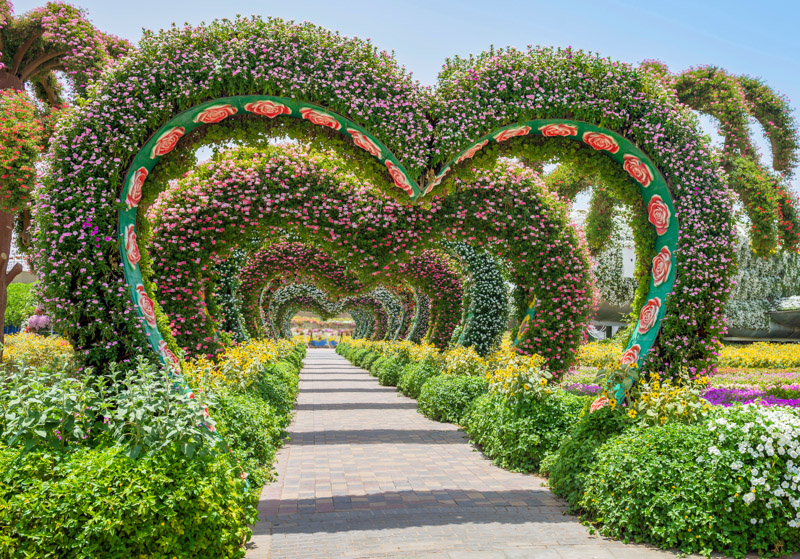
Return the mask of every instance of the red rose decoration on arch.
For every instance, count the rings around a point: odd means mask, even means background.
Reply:
[[[167,344],[163,339],[159,343],[159,351],[166,363],[172,365],[173,369],[177,369],[179,372],[179,366],[180,362],[178,358],[169,348]]]
[[[141,200],[143,183],[148,175],[148,171],[145,167],[141,167],[134,172],[128,192],[126,197],[126,201],[128,208],[133,208],[137,206]]]
[[[652,265],[652,274],[654,282],[654,286],[660,286],[666,282],[671,270],[672,260],[672,256],[670,251],[665,245],[658,254],[653,258]]]
[[[197,123],[212,124],[217,123],[237,113],[237,109],[229,104],[220,104],[211,106],[199,113],[194,117],[193,121]]]
[[[600,396],[591,404],[590,409],[590,414],[602,408],[607,406],[609,403],[608,398],[604,396]]]
[[[341,123],[332,116],[326,113],[310,108],[301,108],[300,111],[303,119],[309,120],[313,124],[330,128],[336,130],[341,130]]]
[[[619,150],[619,146],[614,138],[606,134],[598,132],[587,132],[583,134],[583,141],[595,150],[602,151],[607,151],[615,155]]]
[[[270,118],[274,118],[283,114],[287,115],[291,114],[291,109],[286,105],[268,100],[262,100],[260,101],[252,102],[245,105],[244,109],[249,112]]]
[[[132,268],[140,261],[140,253],[138,247],[136,234],[134,230],[135,226],[132,223],[125,228],[125,245],[126,255]]]
[[[476,144],[466,150],[456,161],[457,164],[462,162],[473,157],[477,152],[487,145],[488,140],[484,140]]]
[[[137,301],[140,308],[148,325],[152,328],[156,328],[156,320],[154,308],[154,303],[151,298],[147,294],[145,288],[142,284],[136,285],[136,290],[138,297]]]
[[[494,136],[495,141],[499,143],[507,140],[514,137],[525,136],[530,132],[531,128],[530,126],[519,126],[517,127],[511,128],[503,131],[495,135]]]
[[[405,191],[409,196],[413,195],[413,188],[404,173],[391,161],[387,160],[385,164],[394,182],[395,186]]]
[[[644,187],[648,187],[653,180],[653,175],[648,165],[643,162],[637,157],[629,154],[624,154],[624,161],[623,169],[633,178]]]
[[[157,157],[162,156],[172,151],[180,139],[185,133],[185,127],[173,127],[161,135],[152,149],[151,154],[151,158],[154,159]]]
[[[622,365],[631,365],[637,363],[639,359],[640,355],[641,348],[639,344],[634,344],[622,354],[620,361]]]
[[[549,124],[539,127],[539,129],[543,136],[548,137],[571,136],[577,136],[578,131],[576,126],[565,124]]]
[[[355,144],[359,147],[365,150],[375,157],[381,158],[381,151],[380,147],[367,136],[359,131],[357,130],[348,128],[347,131],[351,136]]]
[[[667,205],[659,195],[653,195],[648,204],[648,220],[655,228],[658,235],[663,235],[668,231],[671,214]]]
[[[661,302],[660,298],[656,297],[649,300],[642,308],[640,312],[638,331],[641,334],[646,334],[656,323],[661,306]]]

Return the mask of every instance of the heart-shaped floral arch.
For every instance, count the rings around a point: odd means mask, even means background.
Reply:
[[[354,185],[368,186],[355,176],[336,170],[343,162],[331,155],[280,145],[261,150],[245,149],[227,151],[173,183],[148,210],[152,223],[151,243],[156,257],[151,278],[161,294],[158,299],[175,327],[180,347],[191,352],[212,350],[214,323],[203,304],[190,304],[206,292],[205,276],[213,259],[258,234],[271,238],[288,234],[307,238],[342,262],[351,261],[361,288],[406,281],[428,295],[431,303],[429,340],[441,348],[448,343],[461,317],[462,286],[460,277],[444,253],[424,249],[438,245],[441,239],[462,239],[491,245],[515,267],[521,292],[536,292],[546,309],[536,320],[543,334],[534,342],[523,334],[520,338],[544,355],[552,371],[563,372],[571,365],[590,311],[592,289],[588,272],[588,257],[574,228],[568,226],[564,204],[545,191],[537,174],[504,162],[446,196],[434,195],[429,209],[400,204],[365,187],[356,192]],[[476,211],[469,209],[476,197],[495,209]],[[528,250],[537,255],[540,266],[532,269],[526,264]],[[365,251],[353,243],[357,239],[369,249],[361,263],[351,257]],[[518,207],[511,214],[501,205],[507,199]],[[158,306],[153,301],[151,321],[159,322]],[[253,299],[264,285],[264,281],[251,286]],[[291,270],[293,259],[286,262]]]
[[[254,18],[215,22],[207,28],[174,29],[146,38],[137,52],[104,75],[83,105],[64,121],[49,156],[52,172],[38,194],[36,244],[46,295],[58,326],[86,356],[89,365],[130,358],[147,347],[164,352],[166,324],[158,324],[140,266],[129,258],[136,240],[138,205],[149,202],[162,185],[147,180],[170,149],[197,145],[210,128],[253,118],[321,138],[359,166],[365,177],[387,192],[423,200],[441,188],[460,190],[464,184],[481,184],[485,171],[471,169],[473,157],[533,136],[571,140],[577,148],[605,154],[637,187],[656,236],[650,278],[625,359],[664,371],[686,366],[697,374],[711,367],[715,345],[724,329],[722,315],[732,261],[730,196],[694,118],[649,74],[590,54],[543,49],[495,51],[473,61],[451,61],[431,94],[417,85],[389,56],[361,41],[343,38],[313,26]],[[558,307],[542,312],[542,297],[526,316],[520,350],[534,352],[538,329]],[[564,292],[551,295],[560,304],[570,304]],[[538,265],[536,255],[529,255],[528,266]],[[492,209],[478,206],[473,215]],[[297,125],[282,123],[295,118]]]

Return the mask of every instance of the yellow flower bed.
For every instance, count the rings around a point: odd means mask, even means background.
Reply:
[[[720,349],[720,355],[717,365],[721,367],[732,368],[755,368],[784,369],[800,367],[800,343],[780,343],[758,342],[749,344],[735,345],[723,345]],[[579,363],[582,367],[596,367],[600,368],[617,367],[624,348],[620,343],[605,341],[585,344],[580,348]]]
[[[3,361],[17,364],[37,367],[47,365],[59,361],[71,362],[74,357],[74,351],[70,343],[65,339],[57,335],[43,336],[33,333],[19,332],[21,333],[6,335],[3,352]]]
[[[763,368],[780,369],[800,367],[800,343],[789,343],[783,344],[779,343],[759,342],[745,345],[727,345],[722,347],[720,351],[720,358],[718,363],[719,367],[742,368]]]
[[[282,339],[283,340],[255,340],[227,348],[213,360],[201,357],[185,362],[182,371],[189,384],[195,389],[216,389],[226,387],[241,389],[245,389],[257,380],[266,364],[279,362],[290,354],[299,341]]]
[[[617,367],[621,361],[619,361],[624,349],[621,343],[614,341],[605,341],[603,342],[592,342],[584,344],[580,347],[578,361],[581,366],[588,367],[597,367],[602,368]]]

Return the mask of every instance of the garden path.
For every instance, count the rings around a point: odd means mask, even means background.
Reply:
[[[383,387],[365,371],[355,367],[329,349],[310,349],[300,379],[300,391],[295,419],[290,429],[291,441],[278,453],[278,480],[264,488],[259,505],[260,522],[253,527],[253,538],[247,546],[247,559],[331,557],[359,558],[388,557],[474,558],[597,559],[645,559],[675,555],[643,546],[628,545],[593,535],[567,512],[566,504],[547,490],[541,477],[503,471],[481,455],[454,425],[431,421],[416,411],[416,402],[399,394],[393,387]]]

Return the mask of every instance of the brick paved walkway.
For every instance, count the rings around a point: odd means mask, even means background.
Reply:
[[[529,557],[539,559],[646,559],[676,555],[642,546],[629,546],[593,535],[572,516],[566,514],[566,504],[553,496],[536,476],[508,472],[496,467],[477,452],[455,426],[430,421],[416,411],[416,401],[400,395],[393,387],[381,387],[377,381],[330,350],[310,349],[301,376],[296,418],[290,429],[291,442],[278,453],[278,480],[264,489],[259,506],[261,522],[253,527],[253,539],[248,545],[247,559],[326,557],[364,558],[381,557],[493,558]]]

